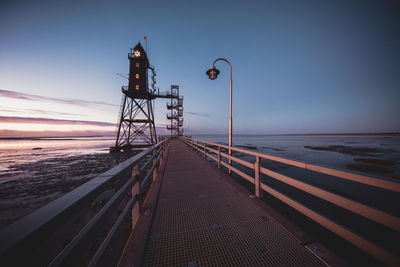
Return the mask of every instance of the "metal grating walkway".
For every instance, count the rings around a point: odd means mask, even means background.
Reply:
[[[317,257],[304,247],[279,224],[268,216],[263,209],[253,203],[249,197],[237,191],[221,177],[222,174],[215,170],[207,161],[199,159],[197,154],[180,141],[174,140],[170,150],[162,184],[158,203],[150,233],[146,245],[143,261],[143,266],[292,266],[326,266]]]

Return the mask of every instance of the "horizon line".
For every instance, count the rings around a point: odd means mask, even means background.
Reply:
[[[377,132],[373,133],[311,133],[289,134],[234,134],[241,136],[245,135],[249,136],[333,136],[331,135],[340,136],[400,136],[400,132]],[[86,137],[115,137],[115,135],[107,134],[101,133],[103,134],[93,134],[95,133],[87,135],[63,135],[57,136],[53,135],[41,136],[28,136],[22,137],[24,136],[12,137],[0,137],[0,140],[29,139],[33,139],[56,138],[74,138],[81,137],[79,138]],[[226,134],[216,134],[209,133],[205,134],[193,134],[196,135],[228,135]],[[160,134],[160,136],[164,136],[164,135],[168,136],[168,134]],[[183,135],[186,136],[194,136],[192,135]],[[47,131],[43,131],[44,134]],[[16,131],[19,132],[24,132],[22,131]]]

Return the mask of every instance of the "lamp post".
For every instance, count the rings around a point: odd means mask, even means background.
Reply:
[[[219,70],[214,67],[216,66],[214,66],[217,61],[222,60],[226,62],[229,65],[230,69],[230,106],[229,125],[229,154],[231,157],[232,137],[232,66],[230,62],[226,59],[222,58],[219,58],[215,60],[210,68],[206,73],[209,77],[209,79],[214,80],[215,80],[220,72]],[[229,164],[230,166],[232,162],[231,159],[229,159]],[[231,169],[229,169],[228,172],[231,173]]]

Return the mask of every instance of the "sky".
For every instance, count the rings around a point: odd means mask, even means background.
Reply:
[[[209,80],[205,73],[216,58],[227,58],[233,66],[233,133],[240,134],[339,133],[378,132],[400,132],[400,6],[398,1],[297,1],[172,1],[96,1],[92,0],[48,1],[4,1],[0,2],[0,136],[27,135],[48,131],[114,134],[118,119],[122,95],[120,87],[128,82],[116,73],[128,74],[129,64],[127,52],[146,36],[148,40],[148,55],[157,72],[157,86],[163,92],[173,84],[179,85],[184,98],[184,128],[186,134],[216,133],[225,135],[228,131],[229,105],[229,66],[220,60],[215,66],[222,72],[215,81]],[[155,106],[155,121],[161,134],[167,122],[165,100],[157,98]]]

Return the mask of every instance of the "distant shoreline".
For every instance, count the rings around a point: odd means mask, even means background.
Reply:
[[[238,134],[232,134],[235,136],[249,136],[247,135],[256,136],[400,136],[400,132],[382,132],[380,133],[309,133],[289,134]],[[190,135],[228,135],[226,134],[222,134],[202,133],[195,133]]]
[[[107,136],[100,135],[96,136],[53,136],[35,137],[0,137],[0,140],[40,140],[53,139],[57,138],[58,139],[66,139],[79,138],[83,138],[102,137],[110,137],[112,136]]]
[[[310,133],[288,134],[233,134],[239,136],[268,136],[400,136],[400,132],[382,132],[380,133]],[[32,137],[0,137],[0,140],[37,140],[56,139],[54,138],[60,139],[87,138],[102,137],[106,137],[115,138],[115,136],[105,135],[90,135],[88,136],[54,136]],[[190,134],[193,135],[227,135],[225,134],[201,133],[199,134]]]
[[[345,136],[400,136],[400,132],[389,132],[387,133],[318,133],[300,134],[279,134],[277,135],[284,136],[322,136],[326,135]]]

